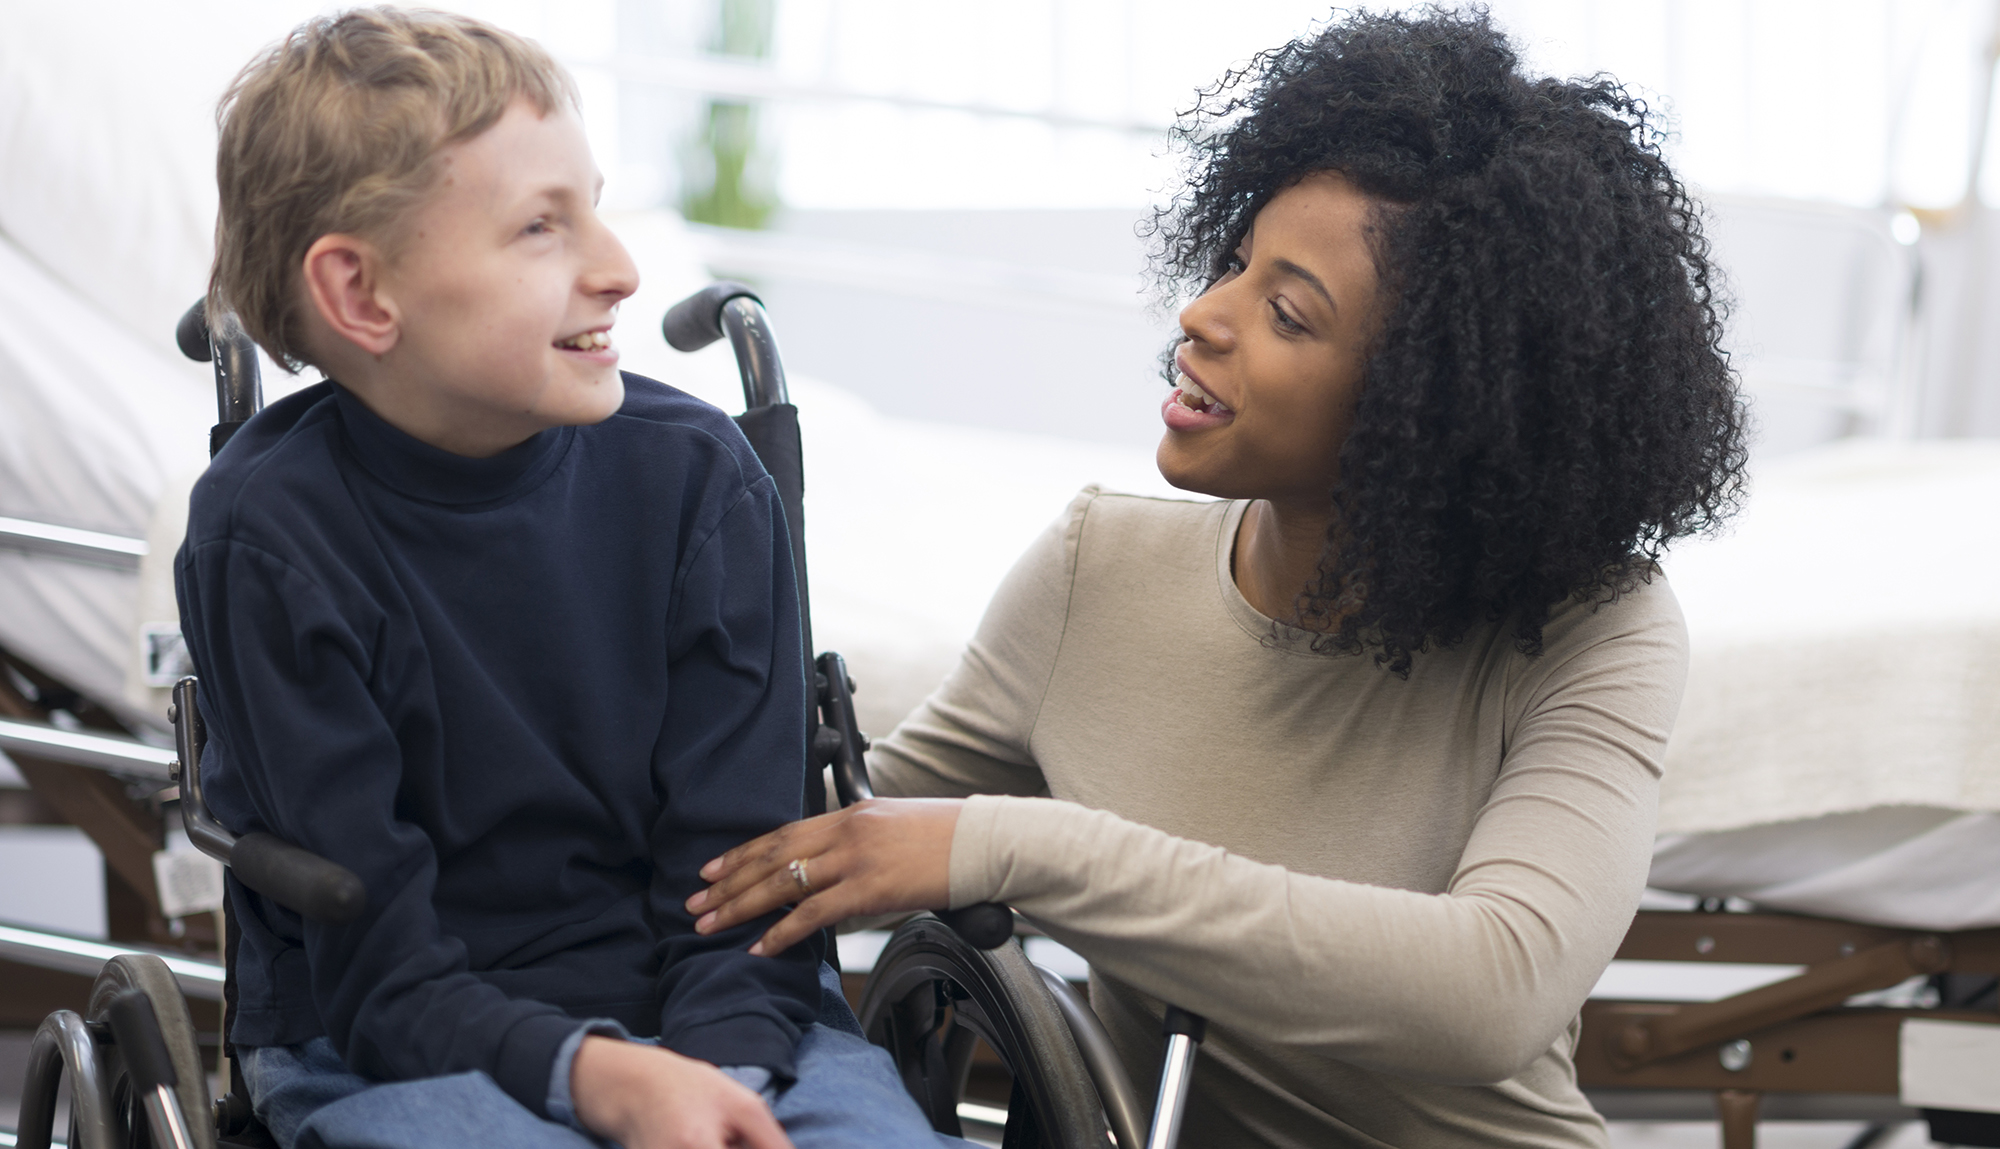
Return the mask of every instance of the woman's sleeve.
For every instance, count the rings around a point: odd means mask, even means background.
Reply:
[[[1686,634],[1670,593],[1655,586],[1591,613],[1538,657],[1509,689],[1509,711],[1516,715],[1500,771],[1446,890],[1436,895],[1298,874],[1067,802],[993,797],[971,799],[959,818],[952,848],[951,904],[992,900],[1008,903],[1112,978],[1225,1025],[1387,1073],[1453,1083],[1489,1083],[1512,1077],[1549,1048],[1577,1013],[1627,930],[1645,880],[1654,828],[1661,757],[1685,680]]]
[[[1086,510],[1098,491],[1088,487],[1022,555],[998,589],[957,667],[938,689],[868,755],[870,778],[878,795],[900,797],[959,797],[974,794],[1044,795],[1049,791],[1029,749],[1032,734],[1063,637],[1075,567],[1076,541]]]

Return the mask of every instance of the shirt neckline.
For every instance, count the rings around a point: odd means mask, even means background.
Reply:
[[[408,497],[437,504],[466,507],[510,501],[535,488],[560,464],[575,436],[575,426],[548,427],[508,450],[487,458],[464,457],[423,442],[387,422],[336,381],[331,381],[346,444],[361,466],[385,486]]]
[[[1268,618],[1248,602],[1233,579],[1232,560],[1234,545],[1243,518],[1250,504],[1250,500],[1230,500],[1219,518],[1214,540],[1214,571],[1217,591],[1225,611],[1242,631],[1263,645],[1285,651],[1319,657],[1311,645],[1315,633]]]

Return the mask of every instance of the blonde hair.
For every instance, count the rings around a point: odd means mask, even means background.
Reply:
[[[303,257],[313,242],[330,232],[364,236],[394,251],[411,213],[436,181],[439,151],[491,128],[515,99],[525,98],[543,115],[578,104],[572,78],[537,44],[467,17],[429,10],[376,7],[311,19],[243,69],[218,106],[219,148],[216,168],[220,198],[209,302],[210,315],[233,311],[247,332],[276,360],[292,371],[310,361],[298,312]]]

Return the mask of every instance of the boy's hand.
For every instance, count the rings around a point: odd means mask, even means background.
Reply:
[[[571,1067],[571,1095],[578,1118],[586,1127],[628,1149],[794,1149],[762,1098],[711,1065],[653,1046],[593,1035],[583,1039]]]
[[[696,931],[706,935],[794,903],[795,909],[775,923],[748,952],[777,955],[821,928],[851,917],[948,907],[951,844],[963,799],[870,799],[829,814],[790,824],[741,846],[706,864],[699,875],[712,885],[690,897],[685,908],[698,916]]]

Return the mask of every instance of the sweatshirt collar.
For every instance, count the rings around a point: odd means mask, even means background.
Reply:
[[[347,444],[365,469],[391,489],[413,498],[439,504],[462,506],[507,501],[538,486],[559,465],[573,439],[577,428],[566,426],[545,429],[514,447],[488,458],[471,458],[454,454],[418,440],[383,420],[347,389],[334,382],[333,388]]]

